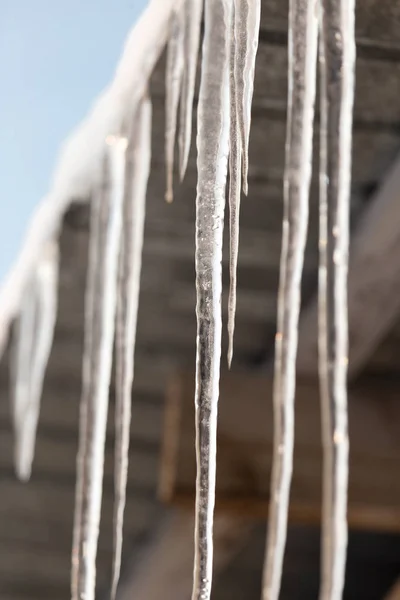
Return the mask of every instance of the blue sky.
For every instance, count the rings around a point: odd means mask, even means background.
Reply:
[[[16,257],[20,247],[33,210],[48,188],[61,144],[70,131],[87,113],[96,97],[112,77],[128,31],[148,0],[35,0],[0,0],[0,79],[1,83],[0,106],[0,170],[1,186],[0,209],[0,285]]]

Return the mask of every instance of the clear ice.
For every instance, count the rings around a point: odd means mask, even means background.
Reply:
[[[165,137],[166,171],[167,180],[166,191],[166,201],[170,204],[173,200],[173,182],[174,160],[175,144],[177,124],[178,108],[182,85],[182,78],[184,62],[184,37],[185,29],[184,18],[185,14],[183,9],[173,14],[171,21],[171,31],[168,43],[166,75],[166,126]]]
[[[184,39],[184,54],[185,60],[183,72],[180,111],[179,157],[179,163],[180,179],[183,180],[186,171],[189,155],[191,142],[192,126],[193,105],[196,77],[199,50],[200,34],[204,0],[185,0],[184,5],[184,20],[185,24]]]
[[[294,408],[296,365],[301,288],[301,280],[308,223],[309,190],[312,166],[312,148],[316,77],[316,68],[318,25],[315,0],[290,0],[289,15],[288,56],[288,103],[284,190],[284,209],[278,305],[273,398],[274,410],[274,437],[267,546],[263,577],[262,600],[277,600],[280,591],[284,553],[286,541],[289,498],[293,463],[294,429]]]
[[[235,3],[233,3],[230,57],[230,131],[229,172],[230,176],[229,187],[229,196],[230,256],[229,268],[230,272],[230,285],[228,303],[228,353],[227,358],[229,369],[232,363],[236,307],[237,279],[237,267],[239,243],[239,218],[241,194],[241,140],[239,126],[236,86],[235,68],[236,58]]]
[[[150,101],[146,99],[140,107],[134,119],[134,126],[131,132],[127,152],[126,177],[123,211],[123,226],[119,270],[116,334],[116,386],[115,431],[116,442],[115,455],[115,487],[113,568],[111,598],[115,599],[120,572],[123,535],[123,521],[126,497],[129,453],[132,387],[134,372],[134,359],[139,298],[145,213],[146,192],[151,160],[151,119],[152,113]]]
[[[201,78],[198,109],[197,161],[198,175],[196,207],[196,248],[195,255],[197,300],[196,305],[197,327],[196,380],[195,402],[197,471],[195,517],[195,555],[192,600],[209,600],[211,591],[213,555],[213,518],[215,498],[217,407],[218,402],[221,347],[222,244],[228,156],[229,150],[229,71],[232,0],[205,0],[205,31],[203,45]]]
[[[243,191],[247,196],[248,190],[248,152],[250,132],[251,116],[251,110],[254,82],[255,64],[258,45],[260,22],[261,0],[234,0],[235,8],[236,57],[235,75],[237,90],[237,101],[240,135],[241,135],[243,180]]]
[[[341,600],[343,591],[345,572],[347,541],[347,511],[348,455],[349,450],[347,404],[348,324],[347,307],[347,282],[348,264],[352,125],[354,87],[355,49],[354,24],[354,0],[321,0],[320,36],[321,112],[320,147],[320,221],[319,314],[319,365],[321,396],[322,432],[324,454],[323,469],[323,509],[321,577],[320,600]]]
[[[230,154],[229,160],[230,172],[229,204],[230,210],[230,287],[228,303],[228,366],[231,366],[233,351],[233,341],[235,325],[237,278],[237,269],[239,242],[239,225],[241,174],[241,168],[243,160],[243,187],[246,195],[248,191],[248,155],[255,63],[258,44],[261,5],[260,0],[234,0],[232,9],[234,16],[232,20],[230,69],[230,103],[231,107]]]
[[[93,213],[88,278],[88,293],[86,301],[86,332],[80,424],[80,434],[77,467],[77,478],[71,582],[72,600],[95,600],[96,561],[101,505],[105,439],[116,313],[119,253],[122,228],[122,211],[124,198],[126,138],[118,136],[108,136],[106,145],[108,159],[109,175],[102,184],[104,188],[91,204]]]

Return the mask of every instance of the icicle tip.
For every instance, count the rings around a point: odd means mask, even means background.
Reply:
[[[172,204],[173,202],[173,192],[171,189],[167,189],[167,190],[165,193],[165,200],[167,204]]]
[[[245,196],[248,196],[248,178],[247,169],[246,172],[243,172],[243,187],[242,185],[243,192]]]
[[[227,354],[227,359],[228,369],[230,370],[231,368],[233,356],[233,348],[231,343],[229,343],[229,346]]]

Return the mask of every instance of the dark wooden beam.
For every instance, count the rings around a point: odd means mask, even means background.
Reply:
[[[400,228],[399,194],[400,176],[400,159],[398,159],[384,180],[381,187],[370,201],[370,205],[357,227],[351,240],[348,297],[350,349],[349,353],[349,375],[352,379],[361,372],[376,348],[398,319],[400,312]],[[300,327],[298,355],[298,372],[303,375],[315,375],[317,371],[317,298],[314,302],[302,315]]]
[[[269,378],[224,372],[221,377],[219,410],[216,513],[261,517],[267,517],[273,435],[272,382]],[[383,383],[365,380],[350,391],[349,411],[351,448],[350,452],[349,519],[350,527],[377,530],[400,530],[400,406],[398,401],[400,389]],[[192,506],[194,499],[195,465],[194,432],[194,373],[185,373],[172,378],[168,391],[161,473],[159,490],[162,500],[180,506]],[[290,516],[293,521],[314,524],[320,523],[321,503],[321,457],[319,395],[318,387],[312,383],[298,382],[296,403],[296,434]]]

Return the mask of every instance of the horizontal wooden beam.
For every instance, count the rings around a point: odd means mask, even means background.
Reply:
[[[370,205],[358,225],[351,239],[348,298],[350,348],[349,349],[349,376],[353,377],[359,374],[378,345],[400,316],[400,220],[399,200],[400,178],[400,157],[393,166],[377,193],[370,200]],[[298,361],[298,372],[303,375],[311,375],[317,373],[317,317],[318,311],[316,298],[314,303],[302,315],[299,336]]]
[[[221,377],[219,413],[216,512],[258,517],[267,516],[273,436],[272,383],[270,378],[224,372]],[[400,417],[399,388],[366,380],[350,391],[350,444],[349,522],[351,527],[376,530],[400,530]],[[195,474],[194,424],[194,373],[184,373],[173,378],[168,388],[159,492],[162,500],[180,506],[193,506]],[[320,523],[321,503],[321,457],[319,395],[318,386],[304,381],[298,383],[296,402],[296,433],[294,467],[290,509],[290,518],[294,521],[315,524]]]

